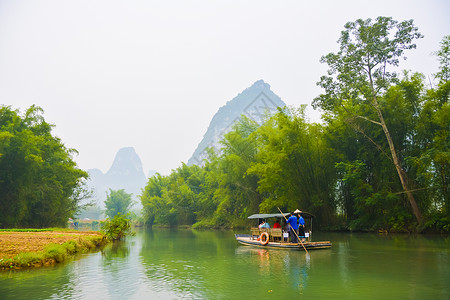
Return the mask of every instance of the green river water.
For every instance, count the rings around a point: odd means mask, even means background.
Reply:
[[[0,299],[210,299],[432,299],[450,299],[450,236],[397,235],[316,233],[313,240],[330,240],[333,244],[331,249],[310,251],[307,256],[304,251],[282,250],[270,250],[243,246],[237,243],[232,231],[205,231],[154,229],[150,230],[139,230],[135,237],[129,237],[126,241],[112,244],[100,252],[83,254],[68,262],[52,267],[16,271],[0,272]]]

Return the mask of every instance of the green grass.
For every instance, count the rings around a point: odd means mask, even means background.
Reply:
[[[44,251],[38,252],[24,252],[20,253],[11,259],[9,258],[0,259],[0,269],[6,270],[7,269],[14,269],[30,267],[35,267],[63,262],[70,258],[77,253],[83,253],[102,246],[107,242],[102,236],[87,236],[85,237],[80,237],[74,240],[69,241],[62,244],[55,244],[55,243],[47,245]]]

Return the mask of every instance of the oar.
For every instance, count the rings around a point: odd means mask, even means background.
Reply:
[[[297,236],[299,244],[301,244],[304,249],[306,252],[307,255],[308,253],[308,252],[305,247],[298,235],[296,231],[291,225],[292,224],[288,223],[295,235]],[[287,219],[284,215],[282,211],[277,207],[280,212],[286,221],[287,224]]]

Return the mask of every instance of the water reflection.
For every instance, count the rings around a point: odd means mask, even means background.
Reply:
[[[123,241],[114,241],[114,242],[110,244],[108,248],[102,250],[101,252],[104,259],[104,264],[107,265],[111,264],[115,261],[120,261],[125,259],[127,258],[130,252],[130,248],[134,245],[129,244],[125,241],[121,240]]]
[[[259,264],[258,275],[259,277],[283,275],[284,281],[279,283],[279,285],[267,291],[271,293],[278,292],[283,289],[285,285],[289,286],[291,291],[295,291],[299,294],[302,294],[304,289],[307,287],[308,277],[308,273],[311,266],[311,255],[302,251],[255,248],[247,246],[241,246],[236,249],[236,255],[241,255],[249,259],[254,259]]]
[[[211,235],[199,238],[199,233],[195,231],[185,230],[179,230],[162,229],[164,230],[151,231],[144,237],[140,255],[141,264],[144,268],[144,272],[148,279],[153,289],[160,292],[174,291],[178,298],[203,298],[202,290],[205,288],[205,279],[204,275],[212,265],[208,266],[203,263],[210,260],[213,257],[217,257],[220,252],[221,247],[217,244],[218,241],[217,236]]]

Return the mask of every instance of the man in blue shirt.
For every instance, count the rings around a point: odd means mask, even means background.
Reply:
[[[289,223],[289,228],[291,240],[292,243],[298,243],[297,234],[298,227],[297,218],[298,217],[294,216],[294,213],[291,213],[289,218],[287,220],[288,225]]]

